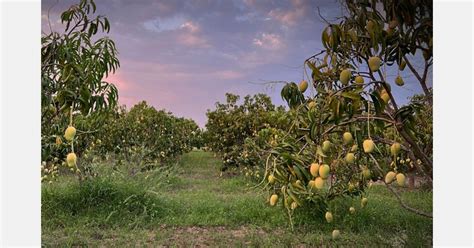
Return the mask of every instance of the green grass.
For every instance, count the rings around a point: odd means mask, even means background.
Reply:
[[[295,212],[295,228],[293,232],[289,229],[285,211],[279,207],[270,207],[266,202],[266,195],[259,189],[253,189],[246,186],[249,182],[243,177],[220,176],[220,162],[207,152],[195,151],[183,156],[177,165],[170,171],[136,175],[132,177],[110,171],[103,176],[80,183],[72,178],[64,177],[52,185],[44,184],[42,191],[42,237],[44,246],[172,246],[185,247],[195,245],[206,246],[303,247],[325,246],[374,247],[428,247],[432,245],[432,220],[411,213],[401,208],[394,197],[382,186],[373,186],[368,193],[369,203],[366,208],[360,210],[358,199],[341,199],[338,205],[343,207],[334,210],[335,221],[329,225],[314,209],[302,207]],[[432,193],[423,191],[407,191],[402,193],[403,199],[408,203],[425,211],[432,212]],[[333,228],[341,229],[341,238],[335,241],[330,239]],[[347,215],[348,206],[357,206],[357,215]]]

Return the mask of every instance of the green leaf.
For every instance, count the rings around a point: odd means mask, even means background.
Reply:
[[[316,154],[324,158],[325,158],[327,157],[322,150],[321,146],[318,145],[317,147]]]
[[[360,99],[360,95],[358,93],[354,92],[350,92],[344,91],[346,92],[342,92],[341,95],[346,98],[348,98],[354,100],[358,100]]]
[[[383,101],[378,94],[379,93],[374,92],[370,94],[371,97],[374,105],[376,114],[379,115],[381,114],[383,109],[381,104]]]

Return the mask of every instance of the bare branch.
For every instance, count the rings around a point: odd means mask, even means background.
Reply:
[[[319,16],[326,24],[330,25],[332,24],[321,15],[320,9],[321,8],[317,7],[317,11]]]
[[[430,64],[425,61],[425,66],[424,73],[423,77],[422,77],[407,58],[405,54],[403,57],[407,65],[411,71],[419,81],[426,96],[429,96],[430,94],[430,93],[426,85],[426,75]],[[431,100],[430,101],[431,103]]]
[[[48,10],[47,14],[48,24],[51,34],[53,32],[52,29],[50,21],[50,12],[53,7],[60,1],[58,0],[55,2],[57,3],[55,3],[51,6],[50,7]]]

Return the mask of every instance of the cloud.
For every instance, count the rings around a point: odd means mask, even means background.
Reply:
[[[259,47],[270,50],[277,50],[281,49],[285,47],[285,45],[282,40],[282,38],[278,35],[277,34],[263,33],[257,38],[253,39],[253,44]]]
[[[159,33],[162,32],[175,30],[180,29],[184,22],[185,22],[185,18],[182,16],[173,16],[170,18],[163,18],[159,17],[154,19],[143,22],[143,25],[146,30]]]
[[[202,48],[206,48],[210,47],[210,46],[206,39],[198,35],[197,35],[190,33],[183,33],[178,36],[178,40],[177,41],[181,44],[189,47]]]
[[[278,9],[270,11],[268,15],[273,19],[277,20],[283,24],[284,25],[289,26],[293,26],[297,24],[297,22],[301,16],[304,11],[303,9],[299,9],[291,11],[286,11]]]
[[[169,38],[174,39],[175,43],[188,47],[195,48],[209,48],[210,46],[209,42],[203,35],[201,31],[201,27],[197,23],[187,19],[182,16],[184,15],[177,15],[167,18],[160,18],[160,17],[150,20],[144,22],[143,25],[145,29],[151,32],[155,33],[159,35],[162,33]]]
[[[289,27],[294,26],[302,20],[307,17],[310,12],[311,8],[314,8],[309,1],[305,0],[292,0],[291,2],[292,8],[287,9],[279,8],[271,10],[268,14],[269,17],[278,21],[282,24]]]
[[[196,33],[200,31],[200,30],[199,26],[195,23],[194,23],[191,21],[187,21],[181,25],[180,28],[182,29],[189,30],[189,32],[194,33]]]
[[[180,34],[178,35],[178,39],[177,41],[181,44],[189,47],[200,48],[206,48],[210,47],[210,45],[207,40],[202,34],[199,25],[191,21],[185,21],[180,27]]]

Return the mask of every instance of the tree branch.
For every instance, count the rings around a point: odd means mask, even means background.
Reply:
[[[420,148],[418,145],[403,128],[404,127],[397,126],[397,129],[401,136],[409,143],[413,150],[413,153],[422,161],[424,169],[425,169],[427,174],[428,174],[430,179],[432,179],[432,162]]]
[[[407,65],[412,72],[418,80],[426,96],[430,96],[430,93],[426,85],[426,76],[428,69],[429,65],[430,64],[425,61],[425,66],[424,73],[423,77],[418,73],[411,63],[407,58],[405,54],[403,57]],[[430,99],[430,103],[432,102]]]
[[[366,121],[368,118],[373,119],[381,120],[390,123],[395,124],[395,121],[385,118],[377,116],[369,116],[371,117],[365,116],[355,116],[357,117],[352,117],[354,118],[350,120],[345,122],[341,122],[340,124],[334,125],[329,128],[320,135],[322,136],[330,132],[335,128],[340,126],[344,126],[351,123],[359,121]]]
[[[432,179],[426,172],[423,168],[422,168],[416,163],[417,159],[413,153],[413,151],[409,149],[406,145],[407,144],[399,144],[401,145],[401,149],[407,152],[409,156],[412,160],[417,170],[427,178],[430,183],[432,183]],[[387,139],[380,137],[376,136],[372,138],[374,139],[374,141],[382,143],[389,145],[392,145],[395,141]]]
[[[398,111],[398,107],[396,103],[395,99],[392,94],[390,89],[384,84],[383,85],[383,86],[387,93],[388,93],[392,103],[394,107],[395,112]],[[379,69],[378,72],[378,73],[380,77],[383,82],[387,83],[385,79]]]
[[[403,200],[399,194],[392,186],[388,184],[383,180],[383,181],[386,186],[393,194],[397,199],[401,206],[409,211],[425,217],[432,218],[433,218],[432,214],[430,214],[412,207],[408,206]],[[369,155],[374,162],[377,168],[382,175],[383,173],[383,171],[377,161],[373,156],[373,155],[369,153]]]

